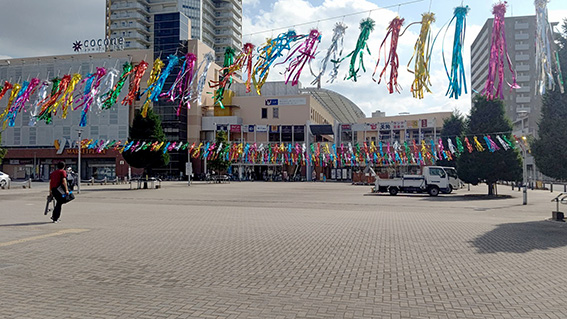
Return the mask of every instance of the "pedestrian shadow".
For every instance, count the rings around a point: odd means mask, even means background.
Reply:
[[[0,227],[6,227],[23,226],[31,226],[48,224],[52,224],[52,222],[27,222],[29,223],[25,223],[7,224],[0,224]]]
[[[525,253],[534,250],[545,250],[567,246],[567,224],[548,220],[538,221],[519,223],[500,224],[494,229],[476,238],[469,242],[476,248],[478,253],[485,254],[502,252],[517,253]]]

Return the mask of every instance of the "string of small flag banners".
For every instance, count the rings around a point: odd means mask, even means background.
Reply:
[[[332,144],[323,142],[311,143],[308,151],[306,143],[258,143],[224,142],[217,144],[213,142],[198,142],[131,141],[123,142],[119,140],[106,141],[102,140],[85,139],[81,141],[81,148],[93,150],[100,153],[106,150],[112,149],[121,153],[145,151],[160,152],[187,151],[193,159],[212,160],[220,159],[233,162],[252,164],[274,164],[326,166],[331,166],[402,165],[432,165],[438,160],[450,160],[454,159],[464,152],[501,152],[515,149],[521,143],[520,147],[527,148],[528,146],[524,140],[514,135],[513,139],[503,135],[485,135],[480,138],[476,136],[457,137],[426,141],[416,142],[415,140],[400,142],[373,142]]]
[[[99,67],[84,77],[79,73],[43,80],[36,78],[19,83],[4,82],[0,87],[0,101],[5,95],[9,96],[6,107],[0,114],[3,130],[8,126],[14,126],[17,114],[28,111],[25,105],[31,101],[29,111],[31,118],[29,125],[34,126],[39,120],[50,124],[54,115],[60,115],[64,120],[70,110],[81,110],[80,127],[86,126],[90,109],[107,110],[117,105],[119,95],[129,80],[128,93],[120,103],[131,107],[136,99],[143,99],[142,114],[145,118],[151,103],[161,98],[177,103],[177,115],[183,107],[190,108],[191,101],[200,104],[209,68],[214,60],[213,53],[207,53],[198,65],[196,55],[189,52],[183,56],[169,55],[166,64],[159,57],[154,61],[145,91],[140,92],[140,83],[149,65],[143,60],[137,65],[125,63],[121,72],[114,68]],[[344,37],[348,26],[338,21],[334,27],[331,43],[316,73],[310,63],[315,59],[322,33],[315,28],[307,34],[299,34],[290,30],[270,39],[257,48],[251,43],[245,43],[238,54],[235,48],[227,47],[219,79],[209,82],[209,87],[214,89],[215,104],[224,109],[223,99],[237,72],[242,72],[247,92],[251,92],[253,86],[259,96],[273,66],[287,64],[284,74],[286,84],[297,85],[301,74],[306,64],[315,78],[311,84],[320,84],[327,71],[327,66],[333,64],[326,81],[331,83],[337,79],[341,63],[346,59],[350,60],[349,69],[343,80],[357,81],[366,70],[363,59],[365,52],[371,53],[367,43],[376,22],[369,17],[360,22],[360,31],[355,49],[342,57]],[[399,61],[397,50],[399,39],[409,27],[415,24],[421,24],[421,29],[411,58],[406,69],[415,76],[410,91],[414,97],[422,99],[425,93],[431,93],[430,72],[431,55],[437,38],[443,32],[440,42],[444,42],[450,27],[454,24],[452,58],[446,58],[442,43],[442,57],[449,83],[446,95],[456,99],[467,90],[463,52],[468,6],[461,6],[454,9],[453,17],[443,26],[435,37],[431,34],[431,26],[435,21],[435,14],[430,12],[422,14],[422,20],[411,23],[401,32],[405,19],[397,17],[390,22],[385,36],[378,51],[378,56],[372,79],[379,84],[384,80],[388,93],[400,92],[401,87],[398,83]],[[504,62],[507,61],[512,77],[510,89],[519,88],[507,49],[504,16],[507,6],[505,1],[494,4],[493,9],[494,18],[486,83],[481,93],[489,98],[503,98],[504,76]],[[557,56],[553,49],[552,31],[548,21],[547,0],[535,0],[537,24],[536,37],[537,69],[537,91],[540,95],[557,86],[562,92],[564,87]],[[171,87],[164,90],[164,83],[177,66],[179,70]],[[451,61],[451,66],[446,65],[444,61]]]

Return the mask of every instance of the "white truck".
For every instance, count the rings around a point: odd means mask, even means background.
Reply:
[[[435,166],[426,166],[422,168],[422,175],[404,175],[400,178],[386,179],[381,179],[373,172],[376,178],[375,185],[372,192],[389,192],[390,195],[396,195],[400,192],[417,193],[423,193],[427,192],[430,196],[437,196],[440,192],[447,193],[447,194],[460,187],[461,183],[457,176],[454,168]]]

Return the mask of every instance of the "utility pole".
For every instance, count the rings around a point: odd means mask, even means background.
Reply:
[[[80,193],[81,187],[81,154],[82,150],[81,135],[83,131],[82,129],[79,129],[77,130],[78,134],[78,164],[77,183],[77,193],[81,194]]]

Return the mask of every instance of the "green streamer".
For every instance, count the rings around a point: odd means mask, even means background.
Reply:
[[[118,98],[129,75],[133,69],[133,65],[127,61],[123,66],[123,71],[119,80],[115,86],[112,90],[105,94],[108,97],[104,101],[102,109],[109,109],[116,104]]]
[[[351,53],[339,60],[332,60],[333,63],[337,64],[342,62],[345,58],[351,57],[350,63],[349,74],[345,78],[345,80],[353,79],[356,83],[359,70],[362,68],[363,72],[366,72],[363,61],[363,56],[365,48],[369,55],[371,54],[368,47],[367,42],[369,38],[370,33],[374,30],[375,21],[370,18],[366,18],[361,21],[359,27],[361,31],[355,48]],[[357,57],[361,57],[358,66],[356,68],[356,63]]]

